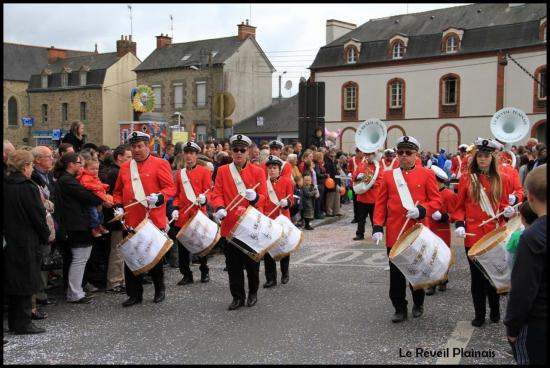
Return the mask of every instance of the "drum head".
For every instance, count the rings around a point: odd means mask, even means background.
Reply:
[[[502,226],[492,231],[484,236],[480,239],[472,246],[468,252],[469,257],[479,256],[486,253],[505,240],[509,235],[506,227]]]
[[[398,255],[413,243],[415,239],[419,236],[424,226],[419,222],[412,227],[406,230],[395,243],[390,252],[389,257],[394,257]]]
[[[506,227],[508,230],[510,234],[520,229],[522,225],[521,218],[522,217],[518,214],[513,217],[506,223]]]

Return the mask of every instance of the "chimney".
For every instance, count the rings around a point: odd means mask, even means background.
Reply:
[[[172,38],[167,35],[163,35],[162,32],[160,36],[156,36],[157,40],[157,49],[163,48],[172,44]]]
[[[244,41],[247,37],[251,37],[255,40],[256,27],[249,25],[248,20],[247,18],[246,21],[246,25],[243,21],[239,26],[238,24],[238,37],[239,41]]]
[[[326,44],[328,44],[344,35],[350,31],[356,29],[356,24],[349,23],[333,19],[331,19],[326,21]]]
[[[132,42],[131,35],[129,36],[125,36],[121,35],[121,39],[116,42],[117,53],[117,57],[121,57],[125,55],[130,52],[137,56],[136,51],[136,42]]]
[[[53,46],[51,46],[48,50],[48,63],[51,64],[57,61],[66,57],[66,50],[58,49],[57,49]]]

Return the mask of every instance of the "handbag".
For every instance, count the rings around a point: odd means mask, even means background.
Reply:
[[[43,257],[41,265],[41,270],[44,271],[50,271],[58,269],[61,269],[63,266],[63,258],[58,249],[54,248],[49,254]]]

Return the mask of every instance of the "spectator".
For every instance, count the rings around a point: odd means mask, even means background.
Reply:
[[[293,223],[298,227],[303,227],[303,219],[301,218],[302,204],[302,198],[303,178],[301,174],[299,176],[293,176],[295,184],[294,189],[294,196],[295,200],[293,205],[290,209],[291,218]]]
[[[72,260],[69,270],[68,278],[67,301],[71,303],[91,303],[91,298],[86,295],[82,288],[82,284],[85,267],[92,249],[92,237],[89,228],[90,220],[88,212],[88,207],[102,204],[102,200],[84,188],[75,177],[82,171],[82,159],[77,153],[65,153],[56,164],[54,171],[57,178],[56,197],[56,209],[59,213],[60,222],[65,229],[67,236],[67,242],[71,250]]]
[[[544,143],[540,143],[536,146],[536,150],[537,158],[533,166],[533,168],[535,168],[544,164],[546,164],[547,152],[547,147]]]
[[[534,169],[528,175],[526,179],[528,201],[532,210],[538,217],[520,238],[515,261],[511,277],[511,285],[504,323],[506,327],[508,340],[512,348],[515,360],[519,364],[546,365],[546,361],[547,285],[547,180],[547,166],[543,165]]]
[[[522,233],[526,229],[537,219],[537,215],[533,212],[529,205],[529,201],[525,201],[520,207],[519,211],[521,218],[523,229],[519,229],[512,233],[505,247],[508,252],[510,257],[509,260],[510,268],[512,268],[517,250],[518,243]]]
[[[444,149],[441,149],[439,155],[437,159],[437,165],[443,170],[444,170],[445,164],[446,159],[447,161],[447,156]]]
[[[112,151],[109,146],[105,145],[100,145],[98,148],[98,152],[99,168],[100,174],[104,172],[105,171],[107,167],[106,162],[105,162],[108,157],[112,155]]]
[[[313,230],[313,227],[311,227],[310,222],[314,217],[314,200],[319,197],[319,192],[317,188],[313,184],[312,179],[310,175],[303,175],[302,200],[302,211],[301,216],[305,223],[304,230]]]
[[[270,155],[269,147],[269,145],[267,149],[263,148],[260,151],[259,157],[260,164],[266,162],[269,155]]]
[[[340,209],[340,193],[339,191],[341,183],[340,179],[335,177],[339,174],[337,170],[336,155],[336,151],[332,149],[325,154],[324,163],[325,169],[326,167],[327,178],[331,178],[334,184],[335,185],[331,188],[325,186],[325,200],[326,216],[330,217],[337,216],[341,216]]]
[[[181,142],[177,142],[175,145],[174,152],[172,156],[168,160],[171,166],[172,166],[175,159],[175,158],[183,152],[183,143]]]
[[[302,175],[297,165],[297,155],[293,153],[292,153],[288,155],[287,160],[288,164],[291,165],[291,176],[294,180],[297,177],[301,177]]]
[[[314,134],[312,138],[312,143],[316,148],[325,147],[325,141],[323,132],[323,128],[319,127],[317,127],[314,132]]]
[[[3,166],[4,176],[6,176],[7,172],[7,163],[9,154],[15,151],[15,148],[12,143],[8,140],[4,140],[3,145]]]
[[[254,143],[253,142],[249,149],[250,155],[250,160],[252,161],[256,159],[259,161],[260,151],[260,150],[256,144]]]
[[[33,169],[33,156],[29,151],[15,150],[8,157],[7,163],[8,167],[7,174],[4,178],[3,205],[4,211],[4,225],[3,232],[6,243],[4,250],[4,291],[8,298],[8,329],[18,334],[33,334],[45,332],[45,329],[36,326],[31,322],[32,310],[32,295],[40,291],[44,287],[40,275],[41,268],[40,247],[48,242],[50,231],[46,222],[46,211],[41,201],[38,188],[30,179]]]
[[[59,156],[62,157],[65,153],[74,152],[75,152],[74,149],[73,145],[69,143],[61,143],[58,149],[59,153]]]
[[[227,152],[229,155],[230,151],[230,143],[228,141],[224,141],[223,146],[223,151]]]
[[[319,197],[315,201],[315,219],[322,219],[326,216],[324,215],[325,203],[325,181],[327,177],[325,168],[324,163],[324,154],[319,151],[313,154],[315,164],[314,169],[317,181],[316,185],[319,192]]]
[[[525,153],[520,156],[519,163],[519,177],[521,184],[524,188],[524,193],[526,194],[525,187],[524,187],[525,179],[527,175],[528,172],[527,172],[529,160],[529,156]]]
[[[529,160],[527,172],[531,171],[537,158],[536,149],[536,145],[538,144],[538,140],[535,138],[528,138],[526,145],[525,143],[525,148],[529,157]]]
[[[294,152],[297,156],[297,164],[300,164],[302,160],[302,143],[298,142],[295,142],[293,146]]]
[[[84,123],[80,121],[73,121],[70,127],[70,131],[62,139],[61,143],[70,143],[73,147],[75,152],[80,152],[83,146],[86,142],[86,135],[84,135]]]
[[[443,169],[449,178],[451,177],[452,158],[452,156],[449,152],[446,156],[446,160]]]
[[[171,143],[167,143],[165,147],[164,156],[163,154],[163,159],[170,161],[170,159],[174,156],[175,150],[175,146]]]

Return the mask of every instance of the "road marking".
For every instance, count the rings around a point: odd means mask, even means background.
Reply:
[[[450,357],[439,358],[436,362],[436,364],[459,364],[461,359],[460,353],[454,357],[452,353],[454,348],[466,348],[467,345],[472,335],[474,329],[470,322],[466,321],[458,321],[455,329],[452,333],[447,343],[446,348],[449,352]]]
[[[349,264],[329,263],[307,263],[301,262],[299,263],[294,263],[295,264],[299,265],[312,266],[336,266],[353,267],[374,268],[379,268],[381,269],[385,266],[381,265],[376,265],[356,264]],[[292,265],[293,264],[291,261],[290,265]]]
[[[352,260],[364,254],[362,251],[356,250],[343,250],[339,251],[333,252],[320,258],[319,261],[320,262],[326,263],[333,264],[341,262],[347,262]],[[338,256],[347,253],[351,253],[351,255],[335,261],[328,261],[331,259]]]

